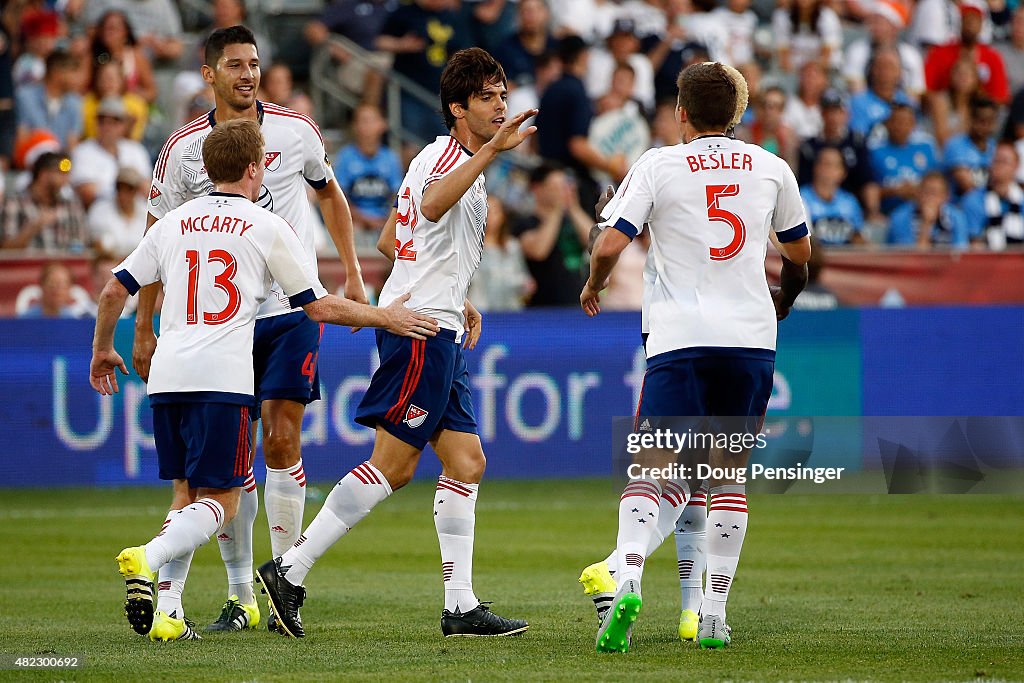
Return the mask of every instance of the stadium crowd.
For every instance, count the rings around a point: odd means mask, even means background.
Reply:
[[[795,169],[815,239],[828,249],[870,243],[920,249],[1006,250],[1024,243],[1024,9],[1013,0],[793,0],[778,3],[749,0],[330,0],[301,33],[310,50],[328,53],[339,84],[361,102],[352,111],[315,111],[310,94],[292,76],[311,71],[266,35],[257,34],[263,68],[260,98],[311,115],[326,129],[336,129],[333,167],[352,209],[359,245],[371,251],[413,153],[445,130],[440,115],[416,97],[402,94],[400,126],[421,144],[398,146],[387,124],[386,73],[399,74],[434,93],[449,54],[473,44],[488,49],[505,65],[512,113],[537,106],[538,133],[512,167],[494,169],[484,260],[470,296],[482,310],[513,310],[526,306],[575,306],[587,273],[586,244],[600,187],[622,180],[630,164],[647,148],[679,142],[674,116],[677,73],[691,63],[716,59],[737,66],[749,83],[750,106],[735,135],[783,157]],[[212,108],[212,94],[200,76],[201,48],[211,29],[252,21],[244,0],[213,0],[207,16],[173,0],[7,0],[0,20],[0,250],[50,257],[33,296],[21,297],[25,316],[78,316],[94,310],[87,292],[76,295],[61,256],[91,256],[94,269],[108,267],[133,249],[144,233],[152,163],[168,133]],[[647,242],[641,237],[625,253],[605,300],[608,308],[639,309]],[[340,35],[360,47],[358,55],[331,36]]]

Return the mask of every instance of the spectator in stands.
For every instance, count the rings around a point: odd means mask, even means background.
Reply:
[[[683,17],[683,24],[690,37],[705,46],[710,57],[715,61],[721,61],[725,59],[728,36],[726,24],[713,11],[718,5],[718,0],[667,0],[667,6],[675,8],[678,17]]]
[[[727,0],[724,6],[716,8],[712,13],[724,27],[726,36],[725,51],[723,58],[725,62],[735,67],[752,62],[754,58],[754,34],[759,24],[757,16],[750,8],[751,0]]]
[[[1024,85],[1024,6],[1018,6],[1013,13],[1008,40],[997,44],[996,48],[1003,59],[1011,93],[1017,93]]]
[[[930,92],[940,92],[948,88],[953,65],[962,58],[970,60],[977,65],[982,91],[990,98],[1000,104],[1008,104],[1010,97],[1009,85],[1002,56],[991,46],[983,44],[980,40],[986,6],[981,0],[962,0],[959,6],[961,19],[960,40],[949,44],[934,47],[928,52],[925,62],[925,74],[927,87]]]
[[[93,70],[91,84],[83,99],[83,137],[88,138],[96,137],[98,130],[98,112],[101,102],[108,98],[120,99],[129,117],[128,137],[137,141],[142,139],[148,119],[149,107],[145,100],[137,94],[126,91],[121,62],[115,61],[108,61],[96,65]]]
[[[651,147],[661,147],[679,144],[681,140],[678,123],[675,118],[676,100],[667,100],[658,103],[652,122],[651,130],[652,134]]]
[[[749,125],[743,125],[737,128],[736,136],[744,140],[756,144],[784,159],[792,166],[796,166],[796,155],[799,141],[793,130],[783,121],[783,111],[785,110],[787,97],[785,92],[780,86],[770,86],[764,90],[755,107],[755,118]]]
[[[134,93],[151,103],[155,101],[157,93],[151,62],[137,42],[133,29],[126,15],[119,11],[110,11],[103,15],[96,27],[91,50],[93,60],[89,68],[93,69],[99,64],[110,61],[115,61],[121,64],[125,91]]]
[[[479,268],[471,283],[468,297],[480,311],[512,311],[522,309],[533,283],[528,274],[520,243],[510,235],[509,220],[503,204],[495,195],[489,195],[488,200],[487,228],[484,235],[483,255]]]
[[[308,116],[313,115],[313,104],[310,98],[303,92],[294,87],[292,72],[289,66],[281,61],[263,69],[260,84],[261,95],[259,99],[283,106]]]
[[[850,90],[856,92],[865,89],[868,63],[873,52],[882,47],[896,49],[899,55],[902,71],[901,84],[909,96],[916,100],[925,92],[924,64],[921,51],[915,46],[900,39],[900,32],[905,28],[908,17],[907,6],[898,0],[878,0],[871,5],[871,10],[866,20],[868,36],[852,42],[847,48],[844,55],[842,73]]]
[[[90,0],[86,5],[83,17],[87,25],[94,26],[100,23],[102,17],[110,11],[121,10],[133,29],[138,40],[137,44],[156,60],[169,62],[178,59],[183,51],[183,32],[180,15],[173,0]],[[126,69],[131,82],[130,69]]]
[[[901,203],[914,199],[917,194],[918,186],[926,174],[938,168],[937,152],[932,139],[917,130],[916,113],[909,103],[894,103],[885,126],[889,137],[885,142],[871,150],[871,164],[874,177],[881,187],[881,211],[890,216]]]
[[[953,137],[966,132],[968,128],[970,102],[980,94],[980,81],[977,68],[971,60],[961,59],[953,65],[949,85],[946,91],[938,93],[930,93],[926,99],[930,122],[937,142],[942,146]]]
[[[537,167],[530,173],[530,187],[534,202],[533,212],[513,222],[511,231],[519,240],[528,268],[536,286],[529,303],[530,307],[578,306],[578,293],[586,279],[584,272],[587,265],[586,251],[593,213],[583,209],[576,189],[566,173],[555,164],[548,162]]]
[[[976,188],[984,187],[987,183],[988,170],[991,165],[996,144],[995,135],[998,119],[998,106],[992,101],[983,97],[976,97],[971,100],[967,132],[952,138],[947,142],[943,151],[943,160],[946,170],[950,177],[954,196],[958,197]]]
[[[516,112],[539,108],[540,100],[547,88],[562,76],[562,66],[556,52],[549,52],[541,55],[535,60],[535,67],[531,80],[527,82],[518,84],[509,83],[508,111]],[[532,136],[523,143],[530,151],[536,152],[536,136]],[[523,126],[533,125],[536,117],[532,117],[524,122]]]
[[[910,40],[925,52],[933,46],[946,45],[956,40],[960,30],[960,17],[957,3],[952,0],[919,0],[914,4],[913,15],[909,32]]]
[[[0,175],[10,167],[11,160],[13,153],[17,127],[15,118],[14,101],[15,90],[12,74],[13,45],[3,21],[0,21]]]
[[[198,58],[191,60],[190,68],[197,70],[202,66],[204,48],[207,40],[214,31],[238,25],[245,25],[252,30],[248,23],[248,10],[244,0],[214,0],[210,3],[212,12],[212,21],[204,29],[192,47],[190,53]],[[264,70],[274,62],[274,53],[275,43],[265,35],[254,30],[254,34],[258,48],[261,65]]]
[[[814,166],[812,183],[801,186],[801,193],[811,226],[812,232],[821,242],[830,245],[841,245],[861,243],[865,241],[863,233],[864,222],[862,210],[855,196],[841,188],[846,173],[842,150],[837,147],[825,146],[820,149]]]
[[[821,105],[823,128],[821,135],[802,142],[799,151],[799,161],[798,180],[801,185],[807,185],[813,181],[813,168],[820,150],[829,145],[841,150],[845,173],[841,187],[860,199],[871,220],[878,220],[880,216],[880,198],[878,185],[873,181],[869,154],[863,136],[849,129],[849,113],[844,95],[839,90],[829,89],[822,96]]]
[[[589,44],[601,42],[610,34],[612,26],[620,8],[610,0],[558,0],[549,4],[552,11],[555,36],[563,38],[570,35],[578,36]]]
[[[737,69],[743,76],[747,83],[748,89],[748,106],[741,119],[742,126],[748,126],[754,121],[755,115],[755,111],[759,105],[763,96],[762,81],[762,69],[756,61],[740,65]],[[675,95],[671,99],[676,100]]]
[[[40,292],[40,299],[18,315],[21,318],[74,318],[79,317],[71,291],[73,283],[71,271],[66,265],[57,261],[52,261],[45,264],[41,269],[39,282]]]
[[[142,144],[126,137],[130,118],[121,98],[113,97],[102,101],[97,111],[98,129],[97,136],[84,141],[73,150],[71,156],[72,165],[70,177],[70,183],[87,209],[98,198],[112,198],[115,193],[115,181],[120,167],[132,168],[145,178],[152,174],[152,165],[148,154]]]
[[[26,135],[32,130],[41,129],[49,130],[57,137],[63,149],[74,147],[81,137],[82,125],[82,99],[78,92],[79,80],[78,61],[67,52],[56,51],[47,58],[47,72],[43,83],[18,88],[16,92],[19,137]]]
[[[105,251],[122,259],[132,252],[141,240],[145,231],[147,211],[146,201],[141,192],[147,185],[147,179],[132,167],[120,167],[116,176],[114,196],[101,198],[94,202],[88,211],[88,219],[92,242]]]
[[[615,22],[611,33],[606,42],[606,49],[591,49],[585,81],[588,96],[593,100],[597,100],[608,92],[616,64],[625,63],[632,67],[634,74],[634,82],[632,98],[640,102],[645,109],[653,110],[654,102],[654,72],[649,58],[640,52],[640,42],[635,33],[636,26],[631,20],[621,19]]]
[[[684,68],[695,61],[708,61],[710,57],[710,49],[704,41],[704,36],[695,33],[691,26],[693,15],[692,6],[689,0],[669,0],[666,4],[666,24],[664,30],[652,45],[648,46],[647,55],[655,72],[654,80],[655,96],[656,100],[675,99],[678,91],[676,82],[679,74]],[[725,40],[725,27],[723,22],[722,27],[722,40]]]
[[[822,0],[795,0],[787,7],[777,7],[772,16],[772,30],[777,52],[778,65],[784,72],[796,73],[806,62],[817,61],[829,69],[838,69],[841,63],[842,29],[838,15]]]
[[[468,32],[464,39],[471,44],[482,48],[493,54],[497,47],[516,30],[516,8],[513,0],[463,0],[460,10],[463,24]]]
[[[5,198],[0,219],[2,224],[3,238],[0,249],[22,249],[29,248],[53,251],[80,252],[89,245],[86,217],[77,196],[67,190],[71,160],[63,154],[48,152],[40,155],[33,164],[31,182],[22,192],[12,192]]]
[[[945,245],[961,248],[967,247],[969,242],[969,231],[967,221],[962,211],[951,202],[947,180],[941,171],[930,171],[924,175],[914,193],[913,200],[905,203],[893,212],[887,243],[897,245],[916,245],[920,248],[930,248],[935,245]]]
[[[379,231],[388,215],[401,184],[403,173],[398,155],[382,143],[387,124],[379,109],[374,105],[362,104],[354,110],[351,131],[351,142],[338,152],[334,165],[334,169],[337,179],[349,202],[354,225],[365,230]]]
[[[1009,246],[1024,246],[1024,190],[1015,178],[1020,159],[1015,146],[1009,142],[1000,142],[995,149],[987,186],[977,188],[966,194],[960,204],[965,215],[972,240],[984,244],[994,251],[1003,251]]]
[[[901,87],[901,79],[902,67],[898,51],[892,47],[878,47],[874,52],[868,66],[867,77],[867,89],[853,96],[850,102],[850,125],[853,130],[871,140],[876,128],[889,118],[891,104],[895,102],[913,102]]]
[[[519,84],[533,81],[537,66],[537,60],[546,53],[553,53],[557,48],[557,42],[550,30],[550,12],[545,0],[520,0],[518,4],[517,21],[517,29],[515,33],[505,38],[495,50],[494,56],[502,64],[509,82]]]
[[[823,124],[820,105],[821,98],[828,85],[827,73],[820,63],[815,61],[804,64],[800,71],[796,97],[789,97],[783,115],[783,122],[802,140],[817,137],[821,132]]]
[[[441,73],[451,54],[468,45],[466,41],[466,28],[459,14],[451,10],[449,0],[416,0],[409,4],[400,5],[390,12],[375,43],[376,49],[394,54],[394,71],[416,83],[432,94],[438,91]],[[402,126],[425,142],[447,133],[441,117],[436,111],[437,105],[433,101],[429,104],[403,91],[401,106]]]
[[[628,63],[623,62],[616,65],[611,80],[611,89],[596,103],[597,116],[593,119],[588,136],[591,145],[605,157],[622,155],[628,164],[635,162],[650,146],[650,129],[641,104],[633,98],[635,73]]]
[[[21,20],[22,53],[14,63],[13,72],[14,81],[19,86],[38,84],[42,82],[46,72],[46,59],[56,49],[60,28],[59,15],[52,11],[40,9],[30,9],[23,13]]]
[[[311,21],[305,28],[305,36],[313,48],[326,44],[332,59],[339,64],[338,73],[339,83],[349,91],[361,95],[362,102],[380,106],[384,77],[357,60],[344,48],[327,42],[332,33],[347,38],[369,53],[366,57],[381,70],[391,68],[392,54],[378,50],[375,43],[389,14],[397,8],[398,0],[334,0],[327,4],[318,20]]]
[[[597,201],[598,191],[591,171],[603,171],[617,180],[624,177],[628,167],[623,156],[607,157],[595,149],[588,140],[589,129],[594,115],[592,103],[587,96],[582,79],[587,72],[589,51],[582,39],[576,36],[569,36],[561,40],[559,48],[559,59],[562,65],[562,76],[547,88],[542,96],[537,121],[537,149],[541,157],[570,169],[575,174],[581,203],[592,208]]]

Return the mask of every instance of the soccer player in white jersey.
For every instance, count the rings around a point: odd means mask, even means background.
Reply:
[[[374,507],[411,480],[423,448],[430,443],[442,463],[442,474],[437,482],[433,514],[440,547],[444,592],[441,631],[446,636],[505,636],[526,631],[527,622],[498,616],[477,598],[471,585],[476,501],[485,461],[471,401],[467,367],[460,345],[466,332],[465,298],[469,283],[480,262],[488,205],[482,172],[502,152],[516,147],[537,128],[518,129],[536,109],[506,117],[506,80],[501,66],[483,49],[471,48],[454,53],[441,76],[440,104],[450,135],[439,137],[416,156],[400,188],[395,212],[394,268],[380,295],[381,304],[411,292],[410,307],[437,319],[442,330],[429,341],[411,343],[389,333],[376,334],[381,364],[357,410],[356,421],[377,430],[372,457],[344,476],[330,493],[318,515],[286,553],[256,569],[284,630],[293,637],[304,636],[299,611],[305,596],[304,581],[313,564]]]
[[[326,226],[346,268],[345,297],[365,304],[366,300],[352,234],[352,223],[348,205],[332,172],[318,128],[310,117],[255,98],[260,84],[260,62],[253,34],[242,25],[215,30],[206,41],[203,78],[214,89],[216,108],[170,135],[155,165],[150,197],[149,224],[189,199],[207,194],[213,188],[200,156],[202,141],[219,123],[238,118],[258,120],[266,140],[265,177],[257,202],[292,225],[311,260],[316,261],[307,187],[315,188]],[[262,419],[264,457],[266,465],[265,505],[274,555],[282,554],[297,538],[302,525],[306,479],[301,460],[300,436],[305,405],[320,398],[317,363],[322,327],[291,306],[277,286],[258,312],[255,335],[254,352],[258,406],[254,413]],[[261,618],[252,589],[252,529],[258,506],[255,478],[247,475],[238,516],[217,537],[228,574],[227,602],[209,630],[236,630],[255,627]],[[152,326],[156,289],[147,288],[140,297],[133,357],[134,366],[145,381],[156,340]],[[274,629],[273,614],[266,624]]]
[[[689,66],[680,74],[677,113],[684,143],[647,151],[634,165],[602,215],[604,229],[593,249],[590,277],[579,298],[584,311],[592,317],[600,312],[600,292],[626,244],[647,224],[651,232],[651,247],[657,277],[651,290],[650,333],[646,347],[648,366],[637,412],[638,420],[661,416],[713,418],[710,424],[733,433],[753,434],[758,430],[771,393],[778,319],[783,319],[806,282],[806,263],[810,254],[809,235],[795,177],[786,162],[758,147],[726,136],[741,88],[731,70],[716,62]],[[631,478],[620,499],[617,552],[617,591],[599,629],[596,644],[598,651],[627,651],[633,622],[642,608],[641,576],[661,514],[669,514],[663,500],[676,511],[688,502],[691,481]],[[708,585],[702,601],[698,639],[702,647],[719,648],[729,643],[725,606],[745,534],[747,517],[745,488],[733,478],[710,481],[707,549]],[[784,258],[780,289],[769,289],[763,265],[770,232],[774,232]],[[737,454],[722,453],[723,465],[745,467],[750,449]]]
[[[253,204],[261,190],[264,173],[264,145],[259,126],[251,120],[224,122],[204,140],[202,151],[208,175],[217,190],[170,211],[152,226],[138,247],[118,266],[101,294],[90,369],[90,384],[103,395],[117,392],[116,369],[127,375],[124,363],[113,347],[114,327],[127,298],[145,285],[160,280],[166,287],[161,324],[162,339],[153,359],[147,390],[154,410],[154,430],[161,479],[173,480],[174,499],[160,534],[144,546],[125,548],[116,558],[127,587],[125,611],[132,629],[155,640],[197,639],[180,600],[193,552],[234,518],[249,460],[249,410],[254,404],[253,336],[258,306],[267,298],[273,281],[294,305],[315,321],[344,325],[374,326],[422,340],[438,331],[434,319],[406,308],[399,298],[384,310],[328,295],[317,279],[313,262],[286,221]],[[155,570],[160,572],[159,600],[154,614],[153,581]]]

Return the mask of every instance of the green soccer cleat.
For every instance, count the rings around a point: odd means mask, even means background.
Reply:
[[[579,583],[583,585],[585,595],[590,596],[595,606],[599,627],[603,620],[604,616],[612,604],[617,588],[616,583],[609,570],[607,563],[603,561],[586,567],[580,575]]]
[[[124,548],[116,558],[119,572],[125,580],[126,588],[126,598],[124,604],[124,613],[132,629],[141,636],[150,633],[154,617],[154,574],[149,567],[143,546]]]
[[[679,637],[683,641],[696,641],[698,634],[700,623],[699,615],[695,611],[687,609],[681,612],[679,621],[678,630]]]
[[[174,612],[170,615],[157,611],[154,615],[152,628],[149,633],[150,640],[157,642],[167,642],[181,640],[200,640],[201,636],[194,631],[194,623],[184,618],[176,618]]]
[[[256,628],[260,622],[260,610],[256,602],[250,605],[242,604],[236,595],[232,595],[224,604],[217,620],[205,628],[206,632],[230,632]]]
[[[700,619],[700,628],[698,636],[699,645],[701,649],[723,649],[731,644],[731,629],[725,622],[723,618],[716,615],[702,615]]]
[[[639,580],[626,580],[615,596],[612,608],[608,610],[598,631],[596,641],[596,651],[601,652],[627,652],[631,642],[632,627],[642,609],[642,602]]]

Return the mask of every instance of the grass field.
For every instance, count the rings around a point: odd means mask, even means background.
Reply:
[[[443,640],[438,625],[441,603],[439,559],[430,510],[433,487],[417,482],[381,506],[317,565],[307,580],[309,595],[303,614],[307,638],[293,642],[262,630],[207,638],[200,642],[156,645],[130,631],[120,611],[124,590],[113,559],[120,547],[147,541],[159,526],[168,494],[163,489],[0,491],[0,520],[6,553],[0,568],[0,653],[30,655],[46,652],[85,655],[85,669],[27,674],[0,670],[0,679],[305,681],[310,680],[621,680],[935,680],[1024,679],[1024,518],[1020,498],[989,496],[752,496],[749,531],[729,611],[735,644],[723,652],[702,652],[677,640],[678,592],[671,541],[649,561],[645,575],[645,605],[629,655],[597,655],[593,650],[594,614],[575,581],[581,567],[604,556],[614,541],[617,493],[609,481],[485,482],[478,507],[475,591],[501,614],[529,619],[532,629],[523,637],[498,640]],[[184,601],[190,617],[202,625],[216,617],[223,599],[224,571],[213,543],[196,554]],[[257,521],[257,564],[270,553],[263,511]],[[319,506],[307,505],[307,522]]]

